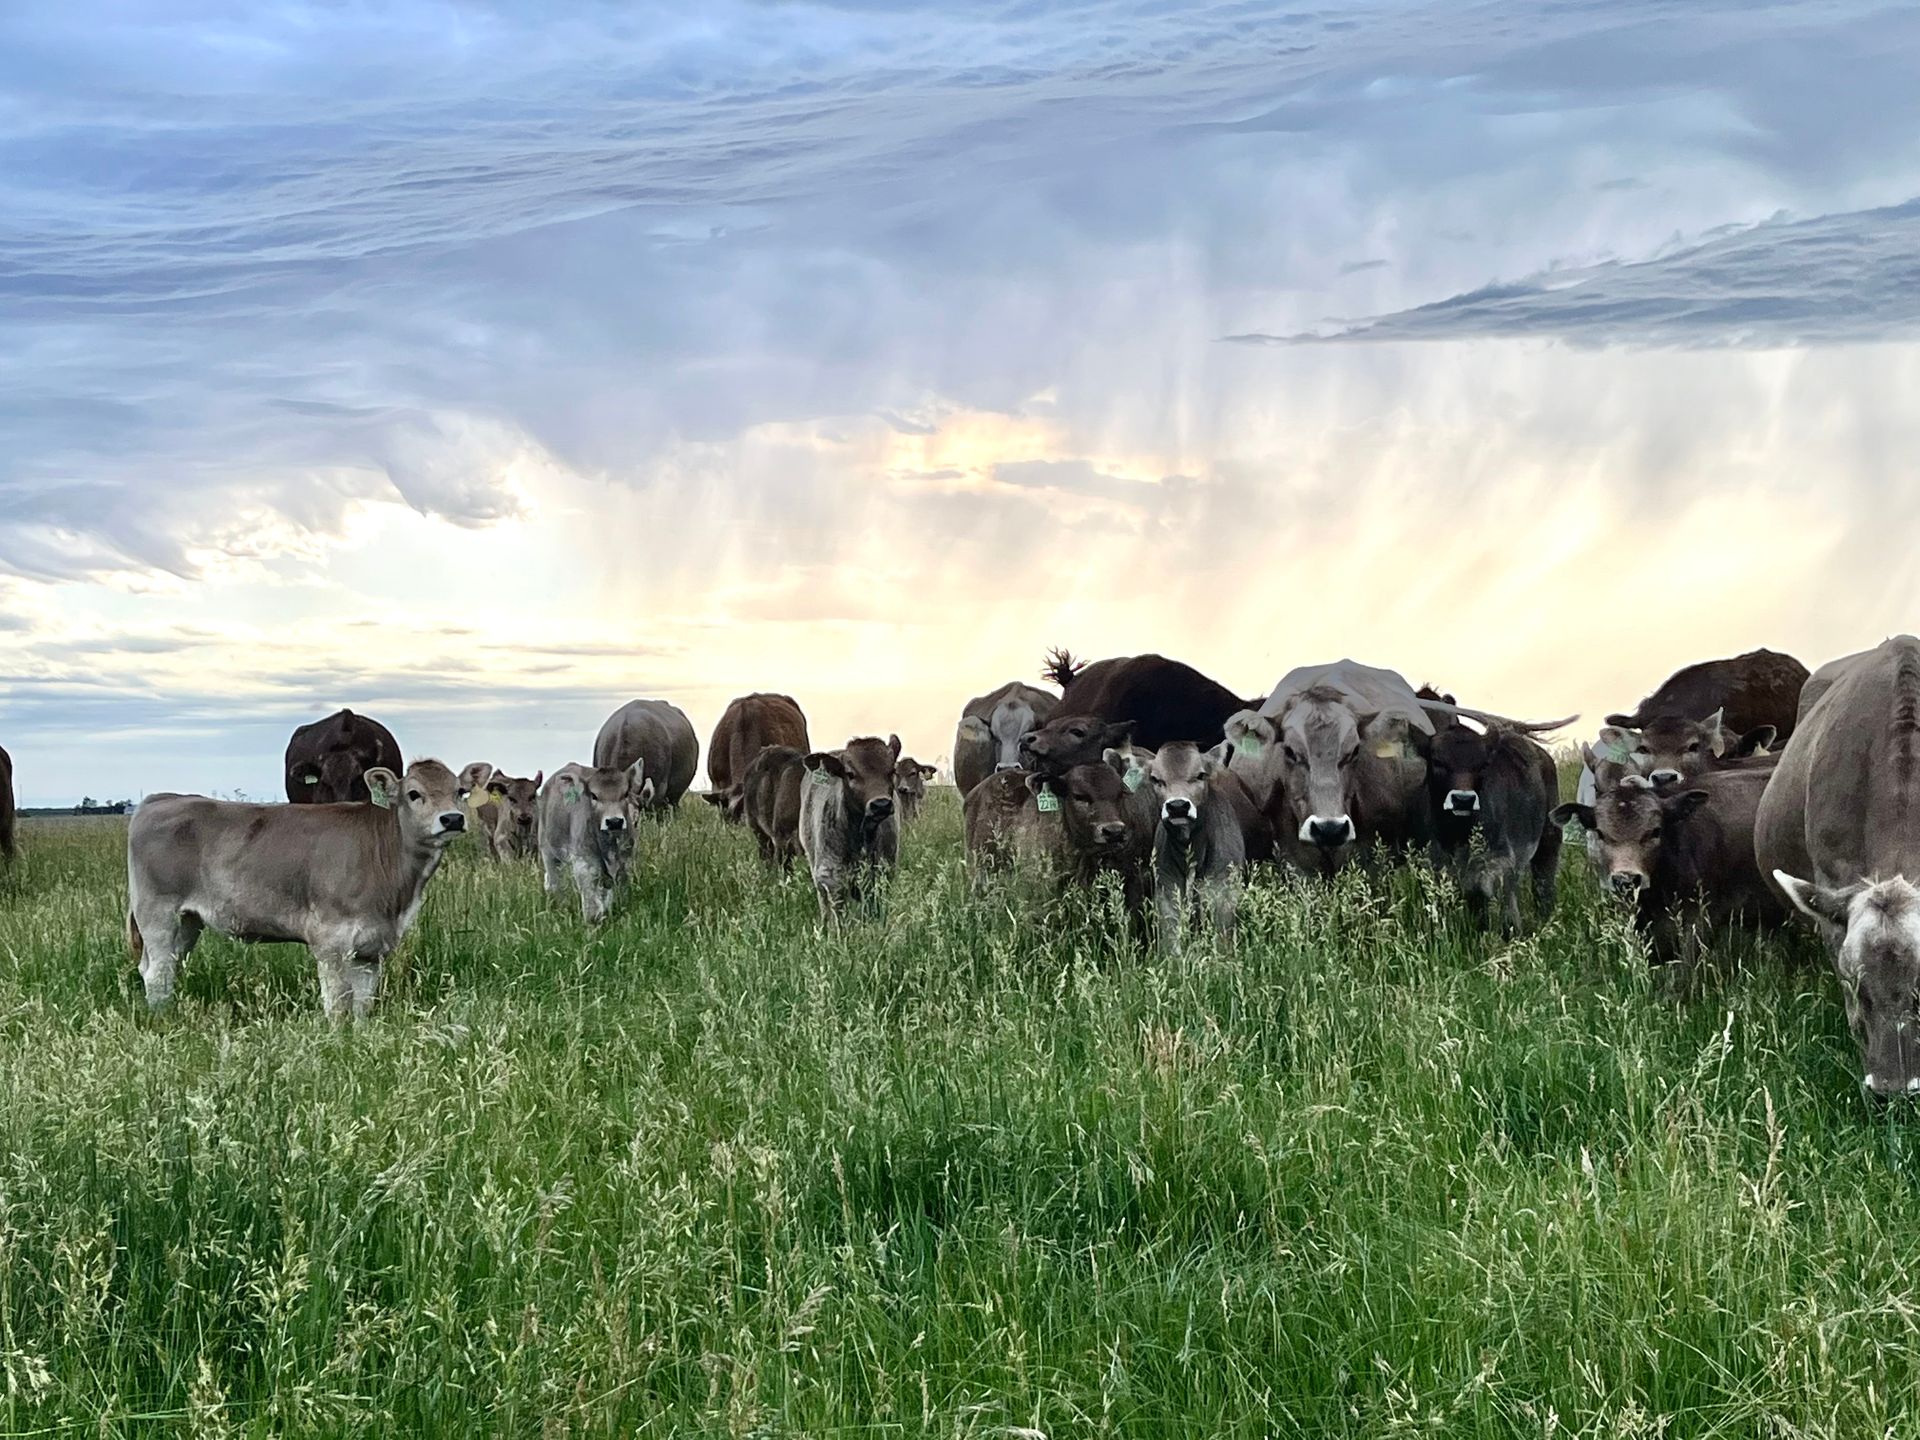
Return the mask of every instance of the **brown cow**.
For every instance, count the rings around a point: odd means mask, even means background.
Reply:
[[[803,754],[811,749],[806,719],[798,703],[790,696],[774,693],[756,693],[732,699],[716,725],[708,749],[707,766],[710,788],[703,798],[720,809],[726,819],[737,823],[743,820],[743,787],[749,767],[761,752],[772,746],[792,747]]]
[[[842,750],[808,753],[801,762],[808,776],[802,785],[799,837],[817,893],[823,920],[837,920],[843,904],[860,900],[874,879],[890,874],[897,865],[900,827],[894,773],[902,748],[897,734],[884,741],[871,737],[852,739]]]
[[[536,853],[538,800],[544,777],[543,769],[530,779],[510,777],[496,770],[485,780],[482,793],[486,798],[473,811],[477,824],[485,838],[491,858],[497,861],[530,858]]]
[[[1867,1094],[1883,1099],[1920,1093],[1920,1031],[1914,1020],[1920,1001],[1920,751],[1920,639],[1901,634],[1866,652],[1825,664],[1809,681],[1798,728],[1785,748],[1761,804],[1755,846],[1758,863],[1825,938],[1841,985],[1847,1019],[1860,1054]]]
[[[902,756],[896,765],[895,786],[900,808],[900,816],[903,824],[912,823],[917,817],[925,801],[927,782],[937,775],[936,767],[920,762],[909,756]]]
[[[369,801],[370,795],[364,777],[369,768],[380,767],[397,773],[403,766],[402,752],[391,731],[378,722],[345,708],[323,719],[295,728],[284,756],[284,778],[288,801],[297,804],[326,804]]]
[[[1457,719],[1437,730],[1428,755],[1428,793],[1432,830],[1430,852],[1435,868],[1452,874],[1476,921],[1485,924],[1494,905],[1502,933],[1511,935],[1522,927],[1519,893],[1522,874],[1530,874],[1537,918],[1544,920],[1554,909],[1563,832],[1550,816],[1558,795],[1558,768],[1551,754],[1524,733],[1493,724],[1480,733]]]
[[[177,794],[152,794],[136,809],[128,828],[128,941],[139,967],[149,1007],[160,1008],[171,1000],[178,965],[194,947],[204,927],[242,941],[304,942],[316,957],[324,1011],[332,1019],[366,1016],[377,991],[382,963],[408,931],[449,842],[465,829],[454,773],[436,760],[420,760],[402,775],[374,766],[363,777],[373,802],[287,806],[238,803]]]
[[[1646,777],[1628,774],[1590,806],[1576,802],[1559,806],[1552,814],[1557,825],[1576,820],[1601,838],[1602,863],[1615,896],[1634,905],[1636,924],[1649,935],[1656,961],[1666,962],[1681,958],[1683,941],[1698,928],[1720,928],[1745,921],[1773,927],[1786,920],[1786,907],[1760,871],[1753,855],[1756,817],[1768,772],[1726,771],[1703,775],[1690,789],[1661,793]]]
[[[793,746],[777,745],[762,749],[752,760],[739,784],[742,817],[758,843],[763,860],[774,870],[786,872],[800,852],[798,835],[801,807],[801,787],[805,779],[804,752]]]
[[[1118,874],[1129,913],[1142,925],[1149,886],[1147,871],[1153,830],[1136,792],[1128,789],[1123,777],[1138,766],[1133,754],[1110,749],[1103,758],[1071,766],[1054,777],[1023,771],[1000,771],[971,789],[965,800],[967,854],[977,883],[994,867],[1022,854],[1035,858],[1062,888],[1091,885],[1101,873]]]

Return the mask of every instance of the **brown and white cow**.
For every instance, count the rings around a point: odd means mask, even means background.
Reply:
[[[1862,1061],[1866,1091],[1878,1099],[1920,1094],[1920,639],[1901,634],[1866,652],[1824,665],[1809,681],[1798,727],[1783,751],[1760,806],[1755,844],[1757,862],[1826,940],[1841,984],[1846,1016]]]
[[[1047,723],[1059,706],[1059,698],[1044,689],[1013,680],[986,695],[975,697],[964,706],[955,737],[953,759],[954,782],[962,797],[991,773],[1021,768],[1019,748],[1021,737]]]
[[[560,894],[570,874],[588,924],[604,921],[617,890],[624,883],[631,861],[636,823],[654,798],[652,779],[645,776],[643,760],[623,769],[567,764],[547,779],[539,794],[537,832],[546,892]]]
[[[805,715],[792,696],[774,693],[756,693],[732,699],[716,725],[708,747],[707,766],[710,788],[703,798],[720,809],[726,819],[737,822],[743,820],[743,786],[750,766],[760,753],[772,746],[791,747],[804,754],[811,749]]]
[[[305,943],[316,958],[324,1012],[332,1019],[366,1016],[377,992],[382,962],[407,933],[447,846],[467,825],[453,772],[436,760],[419,760],[401,774],[375,766],[362,777],[373,802],[289,806],[236,803],[180,794],[151,794],[136,810],[128,826],[129,945],[139,965],[149,1007],[159,1008],[172,999],[178,966],[206,928],[242,941]]]
[[[900,829],[895,772],[902,748],[897,734],[884,741],[871,737],[852,739],[840,750],[810,752],[801,761],[806,777],[801,786],[799,840],[817,892],[823,920],[837,920],[843,905],[861,900],[874,880],[891,873],[897,864]]]

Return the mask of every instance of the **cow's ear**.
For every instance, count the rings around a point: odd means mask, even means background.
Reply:
[[[1633,716],[1617,713],[1604,717],[1604,723],[1610,726],[1629,729],[1633,728],[1634,724]]]
[[[1853,900],[1861,890],[1859,884],[1838,889],[1820,886],[1794,876],[1776,868],[1772,873],[1774,879],[1788,899],[1796,908],[1813,920],[1834,940],[1844,933]]]
[[[633,793],[635,802],[642,807],[650,805],[655,795],[655,789],[652,779],[642,779]]]
[[[1103,747],[1123,747],[1131,745],[1135,721],[1125,720],[1105,725],[1103,729],[1100,742]]]
[[[1211,774],[1227,764],[1231,751],[1230,742],[1223,741],[1203,753],[1205,764],[1204,773]]]
[[[390,808],[399,791],[399,778],[391,769],[384,767],[373,767],[366,771],[363,778],[368,788],[372,803],[383,808]]]
[[[1275,731],[1272,721],[1252,709],[1244,709],[1230,716],[1224,727],[1226,738],[1236,752],[1255,755],[1275,740]]]
[[[489,780],[496,772],[495,767],[485,762],[475,762],[463,768],[457,779],[457,786],[463,795],[486,786]]]
[[[1599,754],[1602,759],[1612,763],[1621,764],[1627,763],[1639,738],[1635,732],[1611,724],[1601,730],[1599,736]]]
[[[890,734],[888,740],[888,747],[893,758],[897,762],[901,755],[902,749],[902,743],[898,734]]]
[[[1663,806],[1664,812],[1672,819],[1682,819],[1696,811],[1708,803],[1711,798],[1710,792],[1704,789],[1692,789],[1667,798]]]
[[[544,777],[544,770],[538,770],[533,778],[531,782],[536,791],[541,787]]]
[[[1777,737],[1777,727],[1770,725],[1763,725],[1748,731],[1739,736],[1731,751],[1733,757],[1742,757],[1767,753]]]
[[[1562,827],[1576,821],[1585,829],[1590,831],[1596,828],[1595,814],[1592,806],[1570,802],[1557,806],[1550,814],[1550,819],[1554,824]]]
[[[921,763],[918,768],[923,779],[932,780],[937,774],[937,768],[931,764]]]
[[[805,756],[802,761],[803,768],[816,775],[828,775],[845,780],[848,770],[838,755],[832,752],[822,752],[816,751]]]
[[[991,739],[991,730],[986,721],[977,716],[968,715],[961,719],[958,729],[960,737],[970,741],[982,741]]]
[[[1036,773],[1026,773],[1023,778],[1023,782],[1028,790],[1037,797],[1045,792],[1046,788],[1051,782],[1048,778]]]
[[[1725,756],[1736,738],[1726,730],[1724,723],[1724,706],[1700,722],[1707,735],[1709,747],[1716,756]]]
[[[1124,779],[1134,764],[1134,759],[1129,750],[1110,747],[1102,751],[1102,761]]]
[[[504,798],[507,792],[507,784],[503,779],[496,777],[488,780],[484,788],[486,793],[497,798]]]

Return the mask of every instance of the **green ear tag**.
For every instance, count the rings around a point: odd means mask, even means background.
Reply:
[[[1051,813],[1058,812],[1060,808],[1060,799],[1051,789],[1041,789],[1036,796],[1037,809],[1042,813]]]
[[[811,771],[811,783],[824,787],[833,784],[833,777],[823,768]]]
[[[1234,748],[1236,752],[1250,757],[1257,756],[1262,752],[1263,742],[1255,735],[1250,733],[1234,743]]]
[[[1613,763],[1627,763],[1631,754],[1631,748],[1626,741],[1622,740],[1608,743],[1596,750],[1601,759]]]
[[[1130,759],[1128,768],[1123,778],[1123,782],[1129,791],[1137,791],[1144,780],[1146,775],[1145,769],[1135,760]]]
[[[375,783],[369,786],[371,802],[381,808],[390,808],[392,799],[391,795],[384,783]]]
[[[578,784],[569,783],[563,787],[562,794],[563,802],[570,805],[578,802],[582,795],[582,789]]]

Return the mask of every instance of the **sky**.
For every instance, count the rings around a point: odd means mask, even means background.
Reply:
[[[171,789],[276,797],[288,730],[345,704],[387,721],[408,753],[528,772],[587,757],[600,720],[634,695],[679,703],[704,737],[731,695],[772,688],[800,698],[818,744],[892,730],[922,759],[944,758],[965,699],[1037,670],[1050,645],[1090,657],[1159,650],[1254,698],[1291,667],[1351,655],[1523,718],[1628,707],[1679,664],[1768,644],[1813,664],[1914,626],[1920,610],[1920,84],[1920,6],[1700,0],[1286,4],[1139,0],[641,4],[12,0],[0,10],[0,729],[23,805]]]

